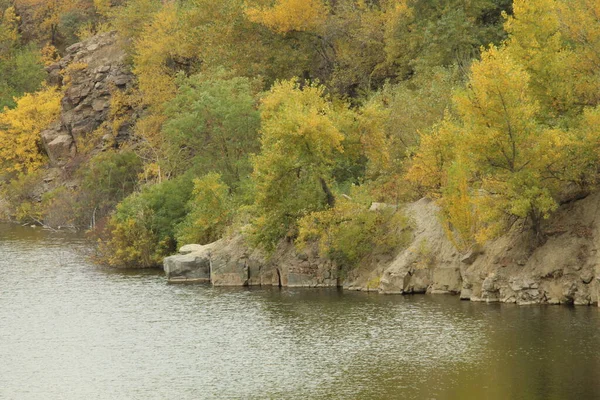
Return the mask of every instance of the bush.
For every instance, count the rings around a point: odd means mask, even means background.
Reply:
[[[10,55],[12,56],[5,59],[0,60],[0,111],[6,107],[12,108],[16,106],[15,98],[22,96],[25,93],[33,93],[40,89],[42,83],[46,76],[43,66],[39,51],[32,46],[16,50]]]
[[[324,211],[314,212],[302,218],[299,222],[299,235],[296,243],[300,248],[312,241],[318,241],[321,255],[329,258],[337,263],[344,272],[357,267],[360,263],[367,262],[374,256],[391,254],[407,243],[410,237],[410,223],[408,219],[402,212],[392,207],[370,211],[366,204],[362,204],[345,198],[340,198],[335,207]]]
[[[139,175],[143,170],[142,160],[134,153],[130,151],[122,152],[108,152],[102,153],[93,158],[86,167],[80,170],[81,186],[73,201],[74,223],[80,227],[89,226],[93,228],[96,221],[107,216],[119,202],[131,194],[137,187]]]
[[[22,173],[3,185],[1,189],[2,195],[8,203],[8,213],[19,222],[23,223],[40,222],[43,214],[41,200],[41,192],[40,188],[43,183],[43,172],[38,170],[27,174]]]
[[[214,173],[210,173],[201,178],[194,180],[194,189],[192,194],[192,198],[187,205],[188,214],[185,219],[176,229],[176,238],[178,243],[195,243],[204,244],[212,242],[220,238],[223,234],[232,217],[232,202],[229,195],[229,188],[221,180],[221,175]]]
[[[175,227],[183,221],[186,215],[186,205],[189,201],[192,193],[192,179],[188,176],[184,176],[158,184],[146,187],[140,192],[134,193],[123,200],[117,207],[116,211],[110,219],[107,229],[107,238],[101,241],[99,258],[101,262],[114,266],[150,267],[159,265],[163,257],[175,251],[177,247],[177,242],[175,238]]]

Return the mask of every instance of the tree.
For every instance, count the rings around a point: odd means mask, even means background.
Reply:
[[[575,100],[573,96],[573,79],[570,71],[574,60],[572,52],[564,45],[560,19],[558,13],[558,2],[554,0],[518,1],[514,3],[514,16],[506,18],[505,29],[510,35],[507,48],[513,59],[519,61],[530,76],[529,86],[533,95],[544,109],[547,119],[556,117],[563,113],[572,106]]]
[[[285,236],[298,218],[309,212],[333,206],[335,202],[335,197],[330,187],[331,181],[331,172],[334,156],[342,152],[342,142],[344,137],[333,122],[334,106],[327,99],[322,86],[315,84],[306,84],[303,88],[297,80],[277,82],[262,101],[261,110],[262,126],[260,132],[261,151],[253,160],[254,171],[252,177],[256,187],[256,197],[255,204],[258,216],[254,223],[256,237],[258,242],[268,248],[273,248],[279,239]]]
[[[55,88],[45,87],[39,92],[32,94],[27,94],[16,101],[16,108],[12,109],[5,108],[4,112],[0,113],[0,167],[7,172],[30,172],[42,165],[46,157],[42,150],[40,132],[59,117],[61,93]]]
[[[31,27],[35,27],[32,31],[27,33],[38,38],[43,42],[49,41],[53,45],[59,45],[60,29],[70,15],[89,12],[94,9],[92,0],[16,0],[15,3],[18,8],[24,10],[31,19],[29,22]]]
[[[296,31],[304,31],[317,32],[321,31],[326,19],[328,11],[327,8],[322,0],[277,0],[274,5],[267,7],[249,7],[246,12],[250,20],[264,25],[278,33],[286,33]]]
[[[223,183],[219,174],[215,173],[210,173],[200,178],[194,180],[194,187],[191,200],[187,204],[188,213],[182,223],[177,226],[176,231],[177,242],[181,244],[188,243],[194,243],[205,244],[210,243],[221,238],[227,226],[230,222],[231,217],[235,211],[231,202],[231,197],[227,185]]]
[[[466,69],[479,54],[481,47],[494,43],[498,44],[506,37],[502,27],[501,12],[511,13],[511,0],[482,0],[465,2],[460,0],[413,0],[415,1],[389,2],[396,5],[389,10],[390,17],[386,23],[385,46],[387,62],[400,78],[410,77],[415,71],[424,72],[436,66],[458,65]]]
[[[168,118],[163,127],[163,132],[174,158],[179,159],[178,172],[193,169],[200,174],[217,172],[221,174],[225,183],[234,188],[251,172],[249,154],[258,150],[258,141],[257,134],[260,122],[255,96],[258,89],[256,83],[246,78],[241,77],[229,78],[222,72],[214,76],[194,75],[188,78],[180,76],[178,92],[174,99],[167,104],[165,113]]]
[[[539,123],[540,106],[531,95],[529,87],[530,77],[523,67],[514,60],[506,49],[492,47],[482,54],[482,60],[474,63],[471,69],[471,78],[466,89],[457,93],[454,99],[460,119],[460,133],[456,147],[461,159],[471,162],[473,178],[478,182],[482,218],[493,232],[498,232],[505,219],[497,220],[499,210],[504,216],[529,219],[534,233],[541,239],[541,221],[558,207],[555,199],[561,178],[553,173],[553,167],[561,162],[561,149],[564,144],[564,135],[558,130],[545,127]]]

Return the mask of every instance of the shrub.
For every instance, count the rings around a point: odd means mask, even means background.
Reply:
[[[107,229],[107,238],[101,241],[99,248],[99,261],[114,266],[150,267],[156,266],[161,262],[162,258],[176,250],[175,227],[181,223],[187,214],[185,205],[189,202],[192,192],[192,179],[188,176],[183,176],[172,180],[146,187],[140,192],[134,193],[123,200],[117,207],[116,211],[110,219]]]
[[[194,180],[194,189],[192,193],[192,198],[187,205],[188,214],[185,219],[176,229],[176,234],[177,242],[181,244],[186,243],[197,243],[204,244],[212,242],[220,238],[224,232],[226,227],[230,221],[232,216],[232,206],[229,194],[229,189],[221,180],[221,176],[216,173],[210,173],[201,178]]]
[[[134,153],[130,151],[122,152],[108,152],[102,153],[93,158],[85,168],[81,169],[79,174],[81,181],[80,189],[76,195],[77,199],[73,203],[75,224],[80,227],[87,226],[93,227],[95,221],[108,215],[118,203],[132,193],[137,187],[139,175],[143,168],[141,159]]]
[[[314,212],[302,218],[299,222],[299,234],[296,244],[301,247],[312,241],[318,241],[321,254],[336,262],[344,272],[356,267],[363,262],[368,262],[373,256],[390,254],[406,244],[410,236],[410,221],[402,212],[392,207],[375,210],[369,210],[368,206],[345,198],[340,198],[335,207],[324,211]]]
[[[43,215],[40,195],[41,195],[40,187],[42,184],[43,172],[38,170],[27,174],[21,173],[2,186],[2,195],[8,203],[8,213],[19,222],[23,223],[38,222],[41,220]]]

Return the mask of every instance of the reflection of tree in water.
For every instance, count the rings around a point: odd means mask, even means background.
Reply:
[[[494,306],[494,312],[484,314],[487,328],[485,330],[488,346],[481,355],[481,363],[485,368],[476,370],[476,375],[481,398],[492,399],[541,399],[594,398],[600,387],[600,383],[597,379],[597,368],[600,361],[597,350],[600,339],[596,334],[600,321],[597,309],[586,307],[580,308],[549,306],[522,307],[502,304]]]
[[[335,393],[343,398],[345,394],[352,398],[392,398],[404,387],[414,394],[430,395],[432,388],[447,388],[456,378],[456,370],[470,369],[482,345],[481,324],[465,311],[463,305],[457,298],[420,296],[390,296],[329,290],[295,289],[274,290],[273,296],[267,296],[263,309],[269,312],[269,320],[276,325],[285,326],[285,335],[295,348],[302,349],[301,357],[308,357],[314,361],[314,368],[318,369],[323,393]]]

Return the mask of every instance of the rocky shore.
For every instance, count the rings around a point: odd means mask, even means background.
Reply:
[[[598,304],[599,270],[599,217],[600,193],[594,193],[582,199],[566,202],[544,226],[545,242],[538,245],[527,228],[517,223],[504,235],[480,248],[461,254],[448,238],[438,218],[438,207],[428,199],[422,199],[406,206],[404,210],[413,221],[412,239],[409,245],[389,260],[377,261],[341,277],[340,268],[330,261],[319,257],[317,249],[313,248],[298,252],[291,243],[282,243],[275,253],[268,258],[258,251],[249,250],[241,235],[224,239],[205,246],[194,245],[182,247],[181,254],[165,258],[164,269],[170,282],[208,282],[217,286],[241,286],[274,285],[293,287],[342,287],[347,290],[373,291],[383,294],[400,294],[423,293],[460,295],[461,299],[473,301],[515,303],[520,305],[537,304],[564,304],[587,305]]]

